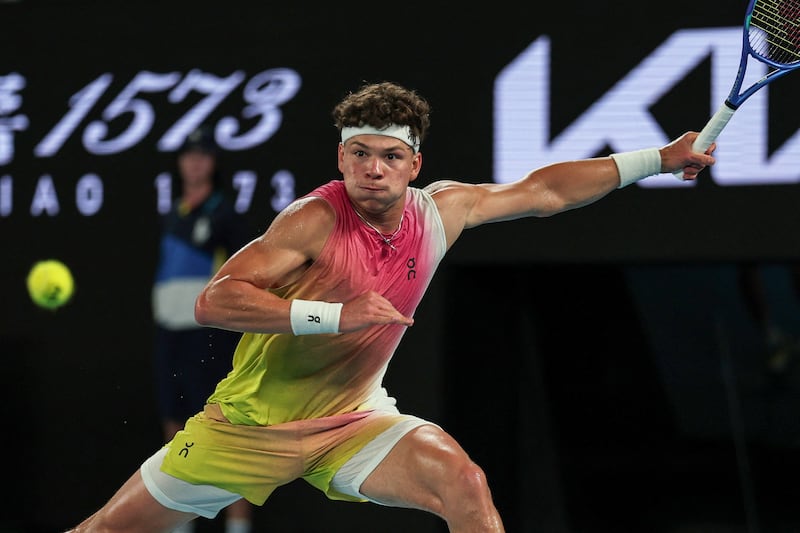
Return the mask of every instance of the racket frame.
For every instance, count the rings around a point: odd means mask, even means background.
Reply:
[[[728,123],[738,108],[753,94],[768,84],[800,67],[800,62],[790,65],[774,61],[756,52],[750,42],[750,33],[752,17],[755,5],[760,0],[750,0],[747,8],[742,31],[742,42],[740,60],[736,77],[728,96],[723,103],[705,125],[693,143],[693,151],[703,154],[713,143]],[[742,92],[740,92],[746,73],[750,58],[773,67],[770,71]],[[678,171],[673,174],[680,179],[683,179],[683,171]]]

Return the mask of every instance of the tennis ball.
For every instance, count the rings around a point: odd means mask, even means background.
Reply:
[[[70,270],[63,262],[53,259],[35,262],[27,277],[27,288],[32,301],[37,305],[44,308],[53,310],[68,303],[74,293],[74,280]]]

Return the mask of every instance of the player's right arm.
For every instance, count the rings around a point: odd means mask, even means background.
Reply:
[[[195,317],[199,324],[237,331],[261,333],[291,333],[290,312],[290,302],[269,291],[295,281],[318,255],[333,226],[335,216],[331,207],[323,200],[316,198],[299,199],[279,213],[264,233],[247,244],[228,259],[200,293],[195,304]]]
[[[235,331],[259,333],[294,333],[291,318],[291,301],[277,296],[269,290],[281,287],[296,281],[317,257],[322,249],[335,223],[335,213],[327,202],[318,198],[299,199],[279,213],[265,233],[249,243],[227,260],[201,292],[195,303],[195,318],[199,324]],[[407,325],[413,324],[413,320],[400,314],[389,301],[373,291],[369,291],[348,302],[343,301],[337,331],[353,331],[372,325],[393,323]]]

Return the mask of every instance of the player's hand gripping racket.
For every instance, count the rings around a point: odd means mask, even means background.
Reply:
[[[704,153],[717,138],[738,108],[757,91],[778,78],[800,67],[800,0],[750,0],[746,13],[744,22],[742,50],[738,72],[728,97],[701,131],[693,144],[694,152]],[[741,91],[749,56],[768,65],[769,69],[768,73],[743,91]],[[674,174],[683,180],[683,172],[679,171]]]

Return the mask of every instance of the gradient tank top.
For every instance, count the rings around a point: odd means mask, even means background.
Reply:
[[[373,401],[381,395],[384,373],[406,329],[401,324],[368,327],[352,333],[307,335],[244,333],[234,354],[232,371],[218,384],[208,403],[218,403],[226,417],[233,423],[253,425],[272,425],[290,421],[330,416],[371,408]],[[307,196],[324,198],[337,213],[334,226],[319,256],[296,282],[272,291],[283,298],[346,302],[371,289],[384,296],[404,315],[412,317],[446,251],[446,238],[438,210],[430,194],[413,186],[408,188],[401,227],[389,246],[379,234],[360,219],[347,196],[343,180],[334,180],[312,191]]]

